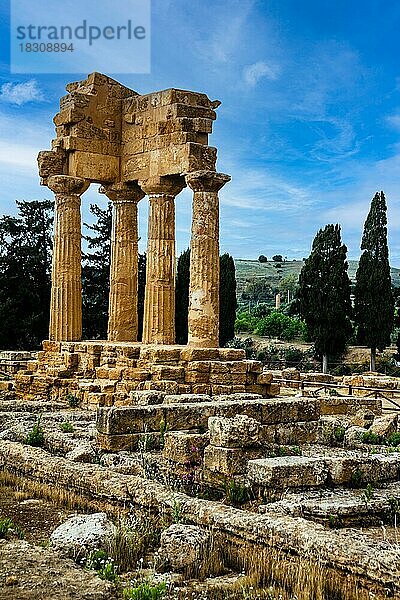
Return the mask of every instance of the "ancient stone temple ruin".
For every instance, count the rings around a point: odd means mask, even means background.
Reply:
[[[155,389],[176,393],[228,394],[241,392],[272,393],[271,381],[263,379],[261,363],[246,361],[243,350],[219,349],[219,190],[230,180],[229,176],[216,171],[216,149],[207,144],[219,101],[211,101],[205,94],[173,89],[141,95],[102,74],[92,73],[86,80],[69,84],[60,104],[60,111],[55,117],[56,135],[51,151],[40,151],[38,159],[41,182],[55,194],[55,217],[49,338],[28,381],[20,380],[21,393],[56,392],[74,391],[88,379],[97,381],[81,399],[87,401],[91,393],[102,393],[92,402],[112,404],[133,390]],[[108,334],[106,342],[82,342],[81,229],[81,197],[92,183],[101,184],[100,190],[113,202]],[[175,346],[175,198],[187,185],[193,190],[188,328],[188,347]],[[149,204],[143,343],[138,344],[138,204],[147,195]]]

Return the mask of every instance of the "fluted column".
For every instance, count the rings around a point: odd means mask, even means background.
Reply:
[[[113,203],[113,214],[111,246],[110,285],[109,302],[108,341],[136,341],[138,332],[138,228],[137,207],[138,203],[145,195],[137,184],[120,182],[115,184],[100,187],[100,192],[105,194]]]
[[[146,280],[144,315],[143,342],[155,344],[175,344],[175,264],[176,260],[175,243],[175,198],[185,185],[184,178],[178,177],[159,177],[140,182],[141,187],[149,197],[148,243],[147,247]]]
[[[218,192],[231,178],[227,175],[210,171],[199,171],[186,175],[186,182],[193,191],[192,233],[191,238],[189,305],[188,324],[188,345],[196,347],[218,347],[219,343],[219,203]]]
[[[47,185],[55,194],[54,240],[53,246],[52,275],[49,340],[57,341],[79,341],[82,337],[82,295],[81,272],[81,231],[80,196],[89,188],[89,183],[83,179],[64,175],[56,175],[48,178]]]

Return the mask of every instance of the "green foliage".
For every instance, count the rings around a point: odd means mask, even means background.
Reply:
[[[60,430],[64,433],[72,433],[74,432],[74,428],[72,424],[69,422],[64,422],[60,424]]]
[[[167,586],[165,582],[163,582],[156,584],[152,584],[148,582],[141,582],[138,586],[129,588],[125,588],[123,591],[123,596],[124,600],[161,600],[164,598],[167,591]]]
[[[188,317],[189,295],[190,271],[190,249],[187,249],[179,256],[177,264],[175,298],[175,312],[176,334],[176,340],[178,344],[186,344],[188,340]]]
[[[357,333],[359,342],[371,348],[371,356],[373,361],[375,349],[382,350],[390,344],[390,336],[394,323],[394,303],[392,291],[390,268],[388,255],[387,234],[386,200],[383,192],[377,192],[372,200],[370,210],[365,223],[361,246],[362,253],[356,275],[354,316],[357,327]]]
[[[296,304],[300,314],[305,321],[310,335],[314,342],[317,354],[322,356],[335,355],[342,353],[352,332],[351,320],[350,281],[347,273],[348,265],[346,260],[347,248],[341,241],[341,231],[339,225],[327,225],[324,229],[319,231],[314,239],[310,256],[306,260],[299,277],[299,286],[296,296]]]
[[[237,482],[233,479],[225,482],[224,487],[225,499],[228,504],[235,506],[239,506],[243,504],[248,501],[250,497],[248,488]]]
[[[273,311],[267,316],[259,320],[254,331],[256,335],[275,338],[288,341],[298,338],[305,338],[307,334],[307,331],[305,323],[296,317],[291,317],[278,311]]]
[[[390,446],[396,447],[400,445],[400,432],[395,432],[391,434],[390,434],[387,439],[387,445]]]
[[[72,393],[68,393],[66,396],[66,400],[68,404],[71,408],[74,408],[78,406],[79,404],[79,398],[73,394]]]
[[[0,539],[8,539],[14,536],[18,537],[20,539],[24,539],[25,535],[21,528],[13,522],[13,520],[7,517],[7,518],[0,519]]]
[[[368,483],[366,488],[363,493],[363,496],[366,503],[368,503],[373,499],[374,495],[374,489],[371,483]]]
[[[42,447],[44,443],[44,432],[41,426],[41,414],[32,429],[28,434],[25,441],[29,445],[35,447]]]
[[[377,445],[378,445],[384,442],[383,441],[382,437],[368,430],[368,431],[362,434],[361,439],[363,443]]]
[[[118,579],[118,570],[112,558],[109,558],[107,552],[100,550],[95,550],[89,554],[85,561],[85,568],[91,570],[95,570],[100,578],[107,581],[116,582]]]
[[[340,444],[342,444],[344,440],[345,434],[345,429],[343,426],[339,426],[335,428],[333,433],[335,441]]]
[[[282,262],[283,260],[283,256],[281,255],[274,255],[272,258],[273,261],[276,262]]]
[[[258,258],[258,260],[260,263],[264,263],[268,262],[268,258],[264,255],[260,255]]]
[[[245,350],[247,360],[248,359],[256,359],[256,351],[254,348],[254,343],[251,337],[249,337],[244,339],[236,337],[234,339],[229,341],[226,346],[233,348],[241,349]]]
[[[36,201],[30,202],[22,201],[16,203],[18,208],[18,216],[0,216],[0,349],[35,349],[40,347],[42,340],[48,336],[48,327],[51,281],[50,283],[51,266],[53,201]]]
[[[143,331],[144,307],[145,294],[146,280],[146,253],[138,254],[138,341],[142,341]]]
[[[173,523],[181,523],[183,519],[182,510],[181,504],[175,499],[173,500],[172,513],[172,519]]]
[[[237,315],[235,323],[235,329],[238,333],[243,332],[249,332],[253,333],[257,327],[258,321],[257,317],[254,316],[251,311],[246,310],[244,311],[240,311]]]
[[[360,488],[363,482],[363,474],[361,470],[359,469],[355,469],[352,474],[351,477],[351,481],[350,483],[352,488]]]
[[[220,346],[225,346],[228,341],[234,338],[235,332],[235,323],[237,306],[236,291],[236,275],[233,257],[226,253],[220,256],[220,285],[219,302],[220,306],[219,311],[220,322],[219,327],[219,342]]]

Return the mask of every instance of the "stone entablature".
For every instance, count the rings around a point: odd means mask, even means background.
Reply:
[[[102,183],[101,190],[114,204],[110,286],[108,340],[113,341],[137,341],[137,203],[147,194],[150,204],[148,234],[145,307],[143,341],[152,344],[173,344],[175,340],[175,198],[187,184],[194,191],[192,224],[189,316],[189,345],[197,347],[217,347],[219,324],[219,205],[218,192],[231,178],[216,172],[216,149],[207,145],[219,102],[210,100],[205,94],[173,89],[141,95],[102,74],[92,73],[86,80],[69,84],[67,88],[68,94],[60,100],[60,111],[55,117],[56,135],[51,151],[40,152],[38,158],[41,183],[48,186],[55,194],[55,238],[53,258],[50,327],[50,339],[57,341],[80,341],[82,336],[81,243],[80,203],[82,195],[91,183]]]

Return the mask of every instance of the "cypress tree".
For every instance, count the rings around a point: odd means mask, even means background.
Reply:
[[[387,239],[387,228],[386,201],[383,191],[376,193],[372,200],[369,213],[365,222],[361,246],[362,251],[356,275],[355,296],[355,320],[357,327],[358,342],[366,345],[371,349],[370,368],[372,372],[376,370],[376,349],[383,351],[390,343],[390,335],[392,331],[394,322],[394,302],[392,290]]]
[[[225,346],[226,343],[234,338],[235,333],[234,329],[236,317],[237,302],[236,293],[236,276],[234,260],[227,252],[220,257],[220,291],[219,295],[220,305],[219,313],[220,317],[219,340],[220,346]]]
[[[17,201],[18,215],[14,217],[3,215],[0,220],[0,349],[38,349],[42,341],[48,337],[48,330],[51,283],[51,261],[53,210],[54,203],[50,201]]]
[[[347,272],[348,266],[346,259],[347,249],[341,240],[341,230],[339,225],[330,224],[318,232],[314,239],[310,256],[306,259],[299,278],[299,285],[296,296],[296,304],[300,314],[307,324],[310,337],[314,340],[316,351],[323,359],[323,372],[327,372],[328,364],[328,357],[343,352],[352,331],[351,321],[350,282]]]
[[[187,249],[179,256],[177,266],[176,286],[175,295],[176,299],[175,308],[176,343],[180,344],[187,344],[188,338],[188,317],[189,295],[190,267],[190,249]]]
[[[146,253],[140,254],[139,252],[138,259],[138,341],[142,341],[143,329],[144,307],[145,294],[146,276]]]

